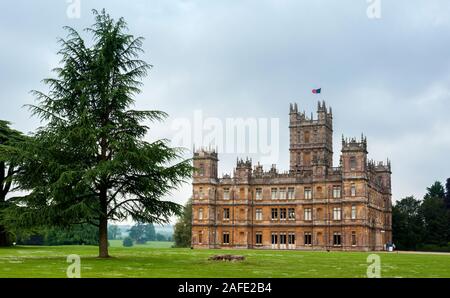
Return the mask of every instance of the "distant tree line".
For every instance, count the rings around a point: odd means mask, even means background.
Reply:
[[[123,242],[123,246],[128,247],[132,246],[136,243],[137,244],[144,244],[150,241],[172,241],[172,236],[167,236],[161,233],[156,233],[155,229],[153,224],[147,224],[137,223],[128,230],[129,234],[128,236],[124,238]]]
[[[14,241],[18,245],[46,245],[50,246],[59,245],[98,245],[99,237],[98,230],[95,226],[87,224],[80,225],[75,225],[64,228],[56,227],[42,228],[38,230],[21,230],[11,231]],[[128,230],[129,236],[125,237],[125,243],[137,244],[144,244],[149,241],[172,241],[172,236],[160,233],[156,233],[153,224],[142,224],[138,223]],[[108,228],[108,240],[122,240],[123,238],[119,225],[110,225]]]
[[[428,188],[423,200],[419,200],[411,196],[402,199],[393,206],[392,212],[393,240],[397,248],[403,250],[447,251],[450,251],[450,177],[446,182],[445,189],[441,182],[436,182]]]

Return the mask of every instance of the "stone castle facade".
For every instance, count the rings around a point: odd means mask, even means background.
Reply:
[[[228,175],[218,178],[218,153],[212,150],[201,149],[194,152],[194,167],[192,209],[193,213],[192,232],[192,247],[197,248],[246,248],[279,249],[328,250],[354,250],[361,251],[382,250],[385,243],[392,241],[391,205],[391,167],[389,161],[376,163],[367,159],[367,137],[343,139],[339,167],[333,167],[333,133],[332,110],[326,107],[325,102],[318,102],[317,119],[309,118],[298,110],[297,104],[291,104],[289,116],[290,120],[290,170],[281,174],[274,166],[266,172],[260,164],[253,166],[251,160],[238,160],[232,177]]]

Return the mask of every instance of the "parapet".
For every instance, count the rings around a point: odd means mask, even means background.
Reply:
[[[218,160],[218,154],[216,149],[212,148],[201,147],[197,149],[194,148],[194,158],[208,158]]]
[[[362,134],[361,133],[361,138],[358,142],[356,138],[344,138],[344,136],[342,136],[342,152],[349,151],[365,151],[367,154],[367,138]]]

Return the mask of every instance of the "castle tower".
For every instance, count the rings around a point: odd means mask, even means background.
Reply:
[[[246,160],[240,159],[237,160],[237,162],[235,170],[234,175],[235,178],[237,183],[242,184],[247,184],[250,182],[252,175],[252,160],[247,158]]]
[[[377,181],[382,188],[385,193],[390,194],[391,186],[391,164],[389,160],[387,160],[386,163],[380,161],[377,165],[374,166],[374,169],[377,174],[376,176]]]
[[[391,164],[388,159],[386,163],[382,162],[378,162],[378,164],[374,166],[374,171],[376,174],[376,181],[377,185],[381,188],[381,197],[382,203],[380,204],[384,210],[383,214],[379,215],[382,217],[382,223],[384,232],[382,234],[382,239],[383,243],[392,241],[392,213],[391,174]]]
[[[214,226],[215,220],[216,206],[215,204],[218,180],[217,166],[218,164],[218,153],[212,150],[202,148],[194,152],[193,161],[193,165],[195,169],[193,175],[192,218],[193,223],[192,236],[192,245],[200,247],[214,247],[216,234]]]
[[[218,157],[217,153],[213,150],[209,150],[202,148],[194,152],[193,163],[195,170],[193,175],[194,181],[196,180],[201,181],[205,179],[217,179],[218,177],[217,169],[218,161]]]
[[[356,140],[356,138],[346,139],[342,138],[341,163],[343,180],[344,179],[366,178],[367,162],[367,140],[362,134],[360,142]]]
[[[317,119],[313,119],[313,115],[309,118],[303,113],[298,112],[297,104],[291,104],[290,109],[290,123],[289,127],[290,131],[290,172],[296,172],[312,168],[313,164],[318,163],[328,167],[333,167],[333,161],[332,134],[333,133],[332,122],[332,112],[330,107],[328,110],[324,101],[319,101],[317,109]]]

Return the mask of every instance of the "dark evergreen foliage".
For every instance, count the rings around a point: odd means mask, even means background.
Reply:
[[[450,178],[448,178],[446,182],[446,186],[445,199],[445,203],[446,207],[450,212]]]
[[[190,198],[184,207],[184,211],[182,215],[179,219],[175,226],[173,238],[175,242],[175,247],[191,247],[192,219],[192,202]]]
[[[19,147],[26,137],[21,133],[11,128],[9,121],[0,120],[0,246],[9,246],[12,242],[12,234],[8,232],[2,222],[3,220],[3,216],[2,212],[6,207],[8,203],[6,199],[9,192],[15,190],[14,184],[13,183],[15,175],[20,171],[16,160],[8,153],[12,150]]]
[[[61,226],[66,227],[76,224],[88,223],[99,227],[99,257],[108,257],[107,225],[109,220],[119,221],[129,218],[139,222],[168,223],[170,216],[181,213],[181,205],[162,199],[172,190],[181,185],[191,174],[192,168],[190,160],[180,160],[181,149],[169,147],[167,140],[159,140],[151,143],[143,140],[149,129],[147,123],[164,119],[166,114],[160,111],[140,111],[131,109],[136,94],[140,92],[140,79],[147,75],[150,65],[138,58],[142,50],[142,38],[128,34],[126,23],[122,18],[115,21],[104,11],[100,12],[94,11],[95,21],[93,27],[85,29],[93,43],[90,47],[74,28],[67,28],[68,37],[60,40],[61,67],[55,69],[56,78],[44,79],[49,88],[48,93],[33,91],[39,103],[29,107],[45,124],[35,133],[33,141],[25,142],[19,150],[11,152],[20,162],[22,168],[15,180],[19,187],[30,194],[12,199],[5,218],[9,224],[17,226]]]
[[[445,200],[446,194],[443,186],[440,182],[436,182],[427,188],[427,192],[421,202],[412,197],[405,198],[397,202],[393,207],[392,219],[393,225],[393,238],[394,242],[399,249],[412,250],[423,250],[450,251],[450,212],[446,207]]]

